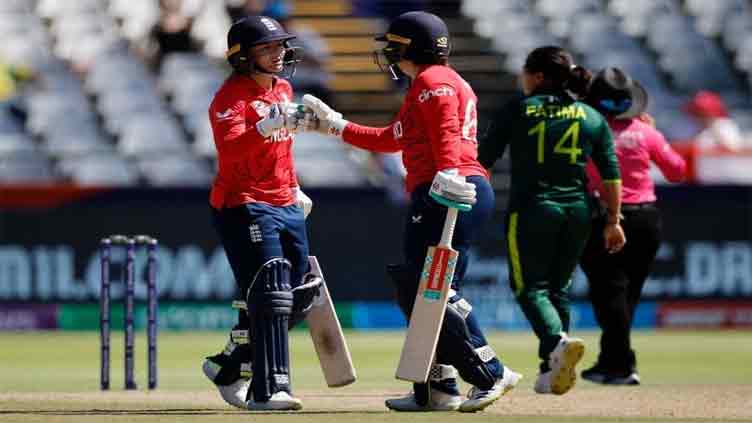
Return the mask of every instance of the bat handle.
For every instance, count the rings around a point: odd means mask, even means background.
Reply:
[[[448,207],[447,215],[445,221],[439,246],[445,248],[451,248],[451,245],[458,215],[458,209],[452,207]]]

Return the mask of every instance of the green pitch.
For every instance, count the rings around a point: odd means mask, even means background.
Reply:
[[[159,390],[153,391],[123,392],[122,332],[113,332],[112,391],[104,393],[99,391],[99,334],[92,332],[44,332],[40,333],[0,333],[0,422],[30,422],[133,421],[182,422],[257,421],[259,417],[225,406],[200,370],[203,357],[218,352],[224,345],[227,334],[214,332],[190,333],[161,333],[159,339]],[[483,413],[466,417],[479,421],[544,422],[555,416],[557,422],[642,421],[752,421],[752,332],[734,331],[704,332],[687,331],[683,332],[638,332],[633,336],[644,384],[639,387],[602,387],[581,380],[571,393],[561,397],[534,395],[532,389],[537,367],[535,338],[527,333],[492,333],[491,343],[507,365],[526,375],[520,385]],[[455,422],[459,416],[454,413],[401,414],[387,411],[382,405],[385,398],[406,393],[410,386],[393,378],[403,339],[403,332],[363,332],[347,334],[359,380],[352,386],[336,389],[326,388],[310,339],[305,331],[295,331],[292,337],[292,376],[294,391],[304,400],[304,411],[293,414],[263,415],[263,421],[346,422]],[[139,386],[146,387],[145,336],[140,332],[137,337],[136,373]],[[579,333],[589,344],[583,363],[586,367],[596,358],[597,333]]]

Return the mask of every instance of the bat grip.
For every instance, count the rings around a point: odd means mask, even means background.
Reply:
[[[448,207],[447,215],[445,221],[439,246],[446,248],[451,248],[451,244],[455,228],[458,215],[458,210],[452,207]]]

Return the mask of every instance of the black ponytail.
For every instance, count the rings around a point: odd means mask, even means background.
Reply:
[[[527,72],[534,73],[539,72],[543,74],[545,79],[544,84],[551,89],[568,90],[577,96],[581,98],[587,95],[592,76],[591,72],[581,66],[575,65],[572,55],[563,48],[556,46],[545,46],[534,49],[527,57],[524,67]]]
[[[577,65],[573,65],[570,69],[569,77],[564,85],[565,88],[581,99],[587,96],[593,76],[592,72],[581,66]]]

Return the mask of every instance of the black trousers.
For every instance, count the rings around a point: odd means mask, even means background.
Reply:
[[[601,351],[598,360],[598,366],[615,373],[625,373],[637,370],[635,354],[631,347],[630,332],[635,310],[640,298],[643,286],[652,268],[659,246],[662,227],[660,213],[653,203],[643,203],[638,205],[624,205],[623,210],[624,219],[622,223],[627,242],[622,250],[615,254],[608,254],[604,247],[603,230],[606,221],[601,217],[594,219],[590,238],[581,259],[580,264],[588,279],[589,295],[597,320],[602,330],[600,342]]]

